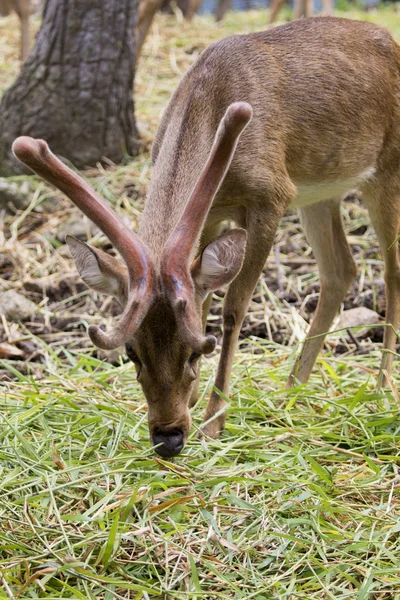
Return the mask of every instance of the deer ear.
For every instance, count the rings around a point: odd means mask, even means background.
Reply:
[[[237,275],[242,267],[246,245],[247,235],[245,229],[234,229],[220,236],[206,246],[191,267],[191,272],[197,291],[201,296],[205,296],[209,292],[217,289],[231,282]]]
[[[66,241],[73,257],[77,268],[84,282],[91,288],[101,293],[114,296],[119,301],[122,306],[125,306],[127,298],[128,282],[128,275],[127,268],[120,261],[101,250],[93,248],[73,237],[68,235]]]

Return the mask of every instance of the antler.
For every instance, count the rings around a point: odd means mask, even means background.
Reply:
[[[209,353],[214,349],[216,342],[214,336],[204,336],[199,330],[195,313],[194,294],[194,287],[190,272],[190,261],[214,198],[229,168],[240,134],[249,122],[252,116],[252,108],[248,103],[239,102],[230,105],[220,123],[208,159],[189,198],[179,223],[167,242],[164,252],[161,269],[163,280],[171,299],[177,322],[183,339],[190,344],[194,351],[202,353]]]
[[[16,157],[33,171],[67,195],[82,212],[96,224],[110,240],[114,247],[119,251],[127,266],[129,275],[129,295],[126,307],[118,323],[111,332],[106,333],[93,324],[89,328],[89,334],[93,343],[102,349],[112,349],[122,345],[140,324],[147,312],[154,297],[155,282],[154,275],[154,269],[145,247],[139,239],[120,219],[100,196],[76,174],[59,160],[50,150],[46,142],[28,137],[19,137],[14,141],[13,150]]]

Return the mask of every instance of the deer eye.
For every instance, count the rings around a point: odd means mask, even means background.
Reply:
[[[141,362],[139,358],[133,348],[128,344],[125,345],[125,350],[128,357],[131,361],[139,365],[141,364]]]

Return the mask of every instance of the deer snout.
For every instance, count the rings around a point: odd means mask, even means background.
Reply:
[[[152,442],[156,453],[165,458],[178,455],[184,447],[184,434],[182,430],[177,428],[168,430],[164,429],[155,429],[152,436]]]

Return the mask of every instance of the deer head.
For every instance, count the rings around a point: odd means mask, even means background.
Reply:
[[[213,200],[227,172],[241,132],[251,119],[252,109],[247,103],[235,103],[230,105],[220,123],[210,153],[198,180],[186,203],[181,217],[159,257],[152,257],[145,245],[83,180],[53,155],[44,141],[22,136],[14,141],[13,150],[17,158],[44,179],[65,193],[103,232],[122,256],[123,263],[111,256],[68,236],[67,241],[82,279],[93,289],[116,297],[123,307],[122,315],[111,331],[106,332],[94,325],[89,326],[89,336],[95,345],[103,349],[111,349],[124,345],[128,356],[134,364],[148,404],[149,429],[152,442],[160,456],[173,456],[179,453],[185,445],[191,424],[189,402],[198,373],[200,356],[214,351],[216,339],[203,333],[201,313],[203,302],[208,293],[232,281],[241,269],[247,234],[243,229],[232,230],[209,243],[196,258],[196,252],[200,236]]]

